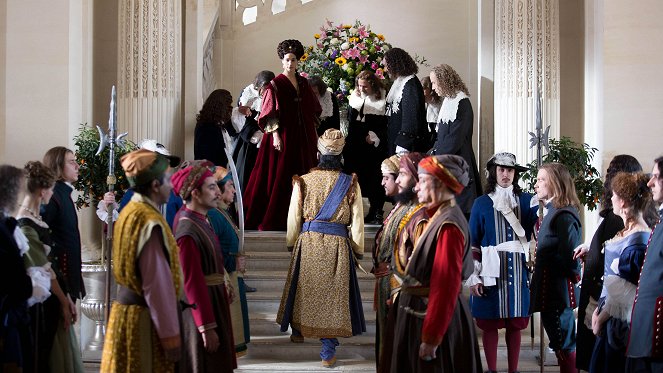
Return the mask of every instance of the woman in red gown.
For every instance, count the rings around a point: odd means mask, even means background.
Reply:
[[[278,45],[277,52],[283,64],[283,73],[275,77],[270,84],[265,85],[262,98],[262,108],[257,124],[265,133],[260,144],[255,167],[251,173],[244,197],[246,213],[246,229],[285,231],[286,221],[292,187],[292,176],[305,174],[317,164],[316,158],[317,144],[316,123],[321,112],[320,104],[306,79],[297,73],[297,65],[304,52],[302,44],[296,40],[285,40]]]

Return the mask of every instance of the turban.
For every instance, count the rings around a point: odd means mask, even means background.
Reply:
[[[495,153],[488,161],[487,164],[487,168],[490,168],[492,165],[515,169],[517,171],[523,172],[528,170],[528,168],[517,164],[516,161],[516,157],[514,154],[506,152]]]
[[[227,169],[220,166],[216,166],[214,169],[214,173],[213,174],[215,179],[219,185],[223,185],[229,181],[232,181],[232,173]]]
[[[399,162],[400,156],[398,155],[392,155],[392,156],[384,160],[381,164],[381,171],[383,174],[388,173],[394,174],[398,174],[399,170]]]
[[[411,174],[412,174],[415,180],[418,181],[418,177],[417,166],[424,157],[424,155],[420,153],[416,152],[412,152],[404,154],[400,157],[400,161],[399,166],[407,170]]]
[[[213,176],[213,174],[204,163],[198,163],[181,169],[174,174],[172,176],[171,180],[175,191],[181,198],[185,200],[189,199],[193,190],[201,186],[206,178]]]
[[[469,182],[469,167],[462,157],[454,155],[438,155],[428,157],[419,162],[418,172],[422,174],[430,174],[438,179],[457,195],[461,193],[463,189]]]
[[[142,185],[157,178],[165,172],[169,165],[169,160],[165,157],[155,152],[144,149],[140,149],[126,154],[121,158],[120,162],[131,188],[137,185]]]
[[[317,147],[319,152],[323,155],[340,155],[342,151],[345,144],[345,139],[340,131],[336,129],[328,129],[319,137]]]

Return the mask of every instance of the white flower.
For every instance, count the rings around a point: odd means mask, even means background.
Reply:
[[[352,35],[356,35],[358,30],[355,28],[353,27],[349,29],[350,34]]]
[[[334,45],[339,44],[339,42],[340,42],[338,38],[332,38],[330,41],[330,43]]]
[[[376,61],[378,64],[382,61],[382,57],[377,57]]]
[[[345,42],[341,44],[341,49],[343,50],[347,50],[349,47],[349,43],[347,42]]]
[[[348,69],[349,67],[349,66],[347,63],[341,66],[341,67],[344,71]]]
[[[389,50],[391,48],[386,44],[382,46],[382,50],[385,52]]]

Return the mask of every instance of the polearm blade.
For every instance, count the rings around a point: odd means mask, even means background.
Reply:
[[[537,168],[540,169],[542,162],[542,148],[545,147],[547,152],[549,150],[548,145],[548,139],[550,126],[547,126],[545,132],[543,129],[541,107],[541,98],[539,92],[536,99],[537,100],[536,117],[536,134],[532,132],[529,132],[530,138],[530,149],[536,145],[537,157]],[[539,347],[540,359],[540,372],[543,373],[544,369],[545,356],[544,351],[544,330],[541,317],[539,317],[539,331],[540,343]],[[539,200],[539,210],[538,208],[539,224],[543,219],[544,208],[543,201]],[[532,340],[532,347],[534,342],[534,334],[533,323],[532,326],[531,336]]]
[[[222,127],[222,133],[224,141],[224,148],[228,161],[228,167],[231,171],[236,192],[235,206],[237,211],[238,216],[239,238],[239,253],[244,254],[245,229],[244,224],[243,198],[241,189],[241,185],[239,180],[236,166],[233,159],[231,145],[232,141],[226,129]]]

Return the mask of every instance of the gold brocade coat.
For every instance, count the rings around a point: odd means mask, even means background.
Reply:
[[[115,302],[112,306],[104,344],[101,368],[101,372],[173,372],[176,365],[165,359],[160,340],[151,321],[149,308],[137,305],[123,305]],[[149,238],[153,229],[160,226],[172,277],[173,284],[177,298],[181,296],[181,273],[178,247],[169,225],[153,204],[146,198],[136,193],[122,211],[114,227],[113,256],[113,273],[117,283],[142,296],[142,284],[137,272],[137,261],[142,249]]]
[[[338,179],[340,172],[335,170],[312,169],[311,172],[301,177],[293,176],[293,191],[288,215],[287,246],[293,248],[290,267],[277,317],[279,324],[283,321],[284,311],[297,259],[300,258],[299,275],[296,290],[291,324],[301,332],[304,337],[317,338],[348,337],[353,335],[349,302],[350,294],[351,273],[355,268],[351,267],[348,252],[348,240],[355,258],[363,257],[364,247],[363,212],[361,191],[354,174],[348,191],[337,208],[330,222],[342,224],[349,227],[349,238],[309,231],[300,234],[303,222],[314,220]]]

